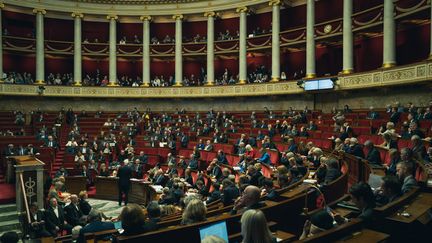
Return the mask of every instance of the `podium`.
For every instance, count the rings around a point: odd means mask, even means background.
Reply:
[[[28,211],[29,205],[34,202],[37,202],[39,208],[44,208],[44,192],[43,188],[44,184],[43,176],[44,168],[44,163],[38,159],[32,156],[9,156],[8,158],[13,165],[15,169],[16,187],[16,204],[18,212]]]

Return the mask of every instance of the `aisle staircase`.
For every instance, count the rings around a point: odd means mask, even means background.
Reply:
[[[3,204],[5,205],[0,205],[0,235],[1,235],[6,232],[13,231],[17,232],[20,236],[21,234],[21,228],[18,217],[16,205],[14,204]]]

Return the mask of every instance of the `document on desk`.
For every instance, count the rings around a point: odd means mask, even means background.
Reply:
[[[159,185],[151,185],[151,186],[156,192],[157,193],[162,193],[163,191],[163,186]]]

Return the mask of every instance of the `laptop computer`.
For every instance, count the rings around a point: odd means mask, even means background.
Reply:
[[[212,235],[218,236],[219,237],[227,242],[229,241],[228,238],[227,228],[226,223],[225,221],[221,221],[214,224],[203,227],[199,229],[200,233],[200,239],[202,240],[206,237]]]

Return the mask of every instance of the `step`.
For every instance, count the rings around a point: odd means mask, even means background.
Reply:
[[[16,214],[17,210],[16,204],[3,204],[5,205],[0,205],[0,214],[2,213],[15,212]]]
[[[7,211],[9,212],[0,213],[0,222],[14,220],[18,218],[18,213],[15,211]]]
[[[20,239],[22,238],[22,233],[20,229],[13,229],[15,230],[1,231],[0,230],[0,235],[3,235],[4,233],[12,231],[17,233]],[[20,242],[24,242],[21,240],[17,241]],[[25,242],[27,242],[26,240]]]
[[[4,221],[0,222],[0,231],[7,231],[16,230],[20,229],[20,224],[18,220],[19,219],[15,219],[15,220]]]

